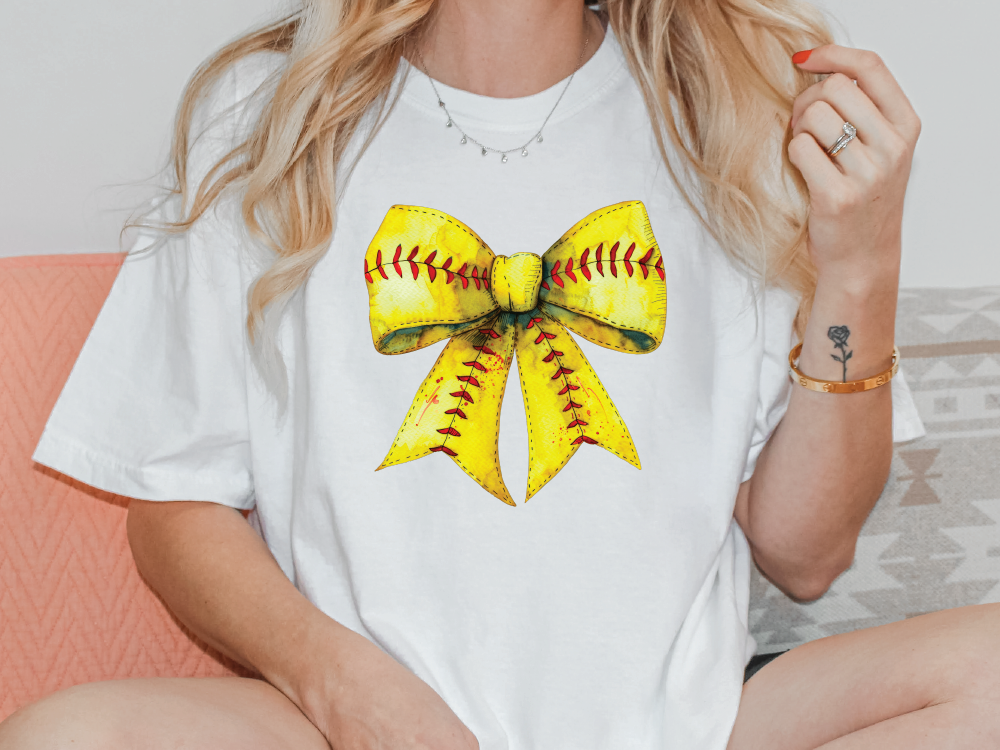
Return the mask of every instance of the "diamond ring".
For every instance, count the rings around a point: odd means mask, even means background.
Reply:
[[[843,133],[831,147],[826,152],[831,158],[834,157],[848,145],[857,135],[857,130],[851,123],[845,122],[843,126]]]

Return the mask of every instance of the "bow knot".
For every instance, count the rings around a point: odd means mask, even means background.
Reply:
[[[639,354],[654,350],[662,341],[667,310],[664,264],[643,204],[634,200],[598,210],[577,223],[540,257],[530,252],[498,257],[469,227],[443,212],[412,206],[392,206],[365,254],[364,275],[369,294],[371,332],[376,350],[384,354],[401,354],[450,339],[420,387],[380,469],[438,453],[448,456],[486,490],[509,505],[515,505],[503,481],[497,452],[500,409],[511,364],[516,356],[529,433],[528,499],[534,495],[564,467],[582,444],[599,445],[640,469],[640,462],[627,428],[605,388],[567,329],[607,349]]]
[[[491,284],[494,298],[502,310],[521,313],[530,311],[536,307],[542,280],[542,258],[534,253],[518,253],[509,257],[501,255],[495,258],[491,273]]]

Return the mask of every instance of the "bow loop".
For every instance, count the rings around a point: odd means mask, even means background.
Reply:
[[[374,345],[381,354],[397,354],[419,349],[474,328],[499,308],[490,291],[489,272],[495,255],[478,235],[461,222],[441,212],[421,207],[392,206],[366,252],[364,274],[369,288],[370,320]]]
[[[595,212],[579,222],[562,236],[543,256],[542,309],[571,330],[601,346],[631,353],[644,353],[656,349],[661,341],[666,319],[666,289],[662,257],[653,234],[645,208],[639,200],[621,203]]]

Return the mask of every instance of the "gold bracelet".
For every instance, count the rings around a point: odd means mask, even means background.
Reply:
[[[789,354],[790,377],[804,387],[813,391],[831,393],[854,393],[870,390],[885,385],[898,373],[900,356],[898,348],[893,346],[892,363],[889,369],[875,376],[862,380],[844,382],[820,380],[811,378],[803,374],[798,368],[796,364],[802,348],[801,342],[793,348]]]

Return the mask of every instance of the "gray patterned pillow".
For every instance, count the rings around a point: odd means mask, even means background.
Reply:
[[[748,620],[760,654],[784,650],[821,637],[886,623],[932,611],[970,604],[1000,601],[1000,472],[994,466],[1000,451],[1000,288],[913,289],[900,292],[896,333],[906,377],[927,433],[923,438],[896,445],[890,479],[860,534],[854,563],[819,600],[804,605],[791,601],[753,569]]]

